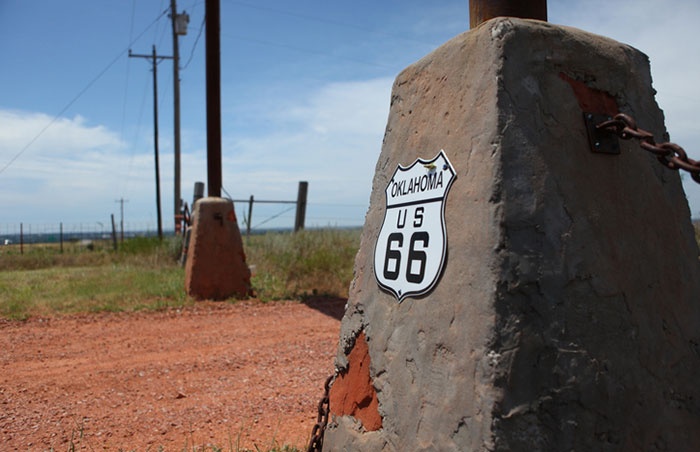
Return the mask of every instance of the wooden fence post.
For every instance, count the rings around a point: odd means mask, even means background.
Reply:
[[[114,214],[111,214],[112,231],[113,245],[114,251],[118,250],[117,249],[117,239],[116,226],[114,216]]]
[[[300,181],[299,183],[298,192],[295,221],[294,230],[296,232],[304,228],[306,207],[307,203],[308,183],[307,181]]]
[[[252,213],[253,209],[254,197],[252,194],[249,199],[249,203],[247,220],[246,225],[246,238],[249,238],[251,230],[252,220]]]

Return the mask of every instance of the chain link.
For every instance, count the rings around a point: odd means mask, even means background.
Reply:
[[[329,399],[329,392],[331,383],[336,374],[334,373],[327,378],[324,387],[324,394],[318,405],[318,410],[317,421],[312,430],[311,437],[307,452],[321,452],[323,447],[324,434],[328,423],[330,414]]]
[[[696,183],[700,183],[700,162],[689,158],[682,147],[674,143],[666,142],[657,144],[654,139],[653,134],[637,127],[636,121],[628,115],[621,113],[612,118],[597,125],[596,129],[605,130],[616,135],[620,138],[625,140],[636,139],[640,141],[640,147],[645,150],[657,156],[658,161],[667,168],[674,170],[682,169],[688,172]]]

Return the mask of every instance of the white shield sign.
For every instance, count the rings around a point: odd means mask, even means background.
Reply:
[[[447,247],[447,238],[444,217],[444,208],[447,194],[456,176],[454,169],[442,149],[432,160],[417,159],[414,163],[407,167],[398,166],[386,188],[386,214],[375,246],[374,263],[375,275],[379,286],[395,295],[399,302],[410,296],[420,296],[432,290],[438,280],[443,268]]]

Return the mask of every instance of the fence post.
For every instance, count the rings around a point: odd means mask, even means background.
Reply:
[[[112,232],[113,244],[113,248],[115,252],[117,249],[117,239],[116,226],[114,216],[114,214],[111,214]]]
[[[254,196],[252,195],[251,194],[249,201],[248,215],[246,229],[246,235],[247,239],[250,235],[252,222],[252,213],[254,200]]]
[[[195,206],[196,202],[204,196],[204,192],[205,186],[203,182],[194,182],[193,198],[191,211],[193,214],[195,210]]]
[[[63,224],[61,221],[60,226],[60,231],[59,235],[60,245],[60,253],[63,253],[64,249],[63,248]]]
[[[20,253],[23,254],[23,243],[24,245],[23,238],[23,223],[20,223]]]
[[[304,228],[306,207],[307,203],[308,183],[307,181],[300,181],[299,183],[298,192],[295,221],[294,230],[296,232]]]

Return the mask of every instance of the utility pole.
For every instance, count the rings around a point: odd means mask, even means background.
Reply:
[[[172,26],[173,48],[173,78],[174,100],[174,210],[175,234],[179,233],[178,227],[181,223],[179,216],[182,208],[181,189],[181,157],[180,120],[180,89],[179,66],[179,35],[186,35],[189,16],[184,12],[181,14],[177,14],[176,0],[171,0],[170,5],[171,12],[170,15]]]
[[[159,239],[163,238],[162,224],[161,203],[160,190],[158,136],[158,114],[157,65],[160,60],[167,59],[171,59],[174,57],[168,56],[158,56],[156,52],[156,48],[153,44],[151,55],[146,55],[132,54],[131,50],[129,50],[129,57],[137,57],[150,59],[152,64],[153,77],[154,97],[153,103],[154,107],[154,144],[155,166],[156,192],[157,215],[158,229],[158,235]]]
[[[221,151],[221,123],[220,70],[220,7],[219,0],[206,0],[205,7],[206,71],[207,136],[207,153],[208,197],[220,197],[222,184]]]
[[[501,16],[506,16],[533,19],[547,21],[547,0],[531,0],[527,1],[515,0],[470,0],[469,5],[470,28],[475,28],[481,23],[493,18]]]
[[[118,199],[120,200],[115,200],[115,202],[120,203],[120,240],[122,244],[124,240],[124,203],[129,201],[122,198]]]

